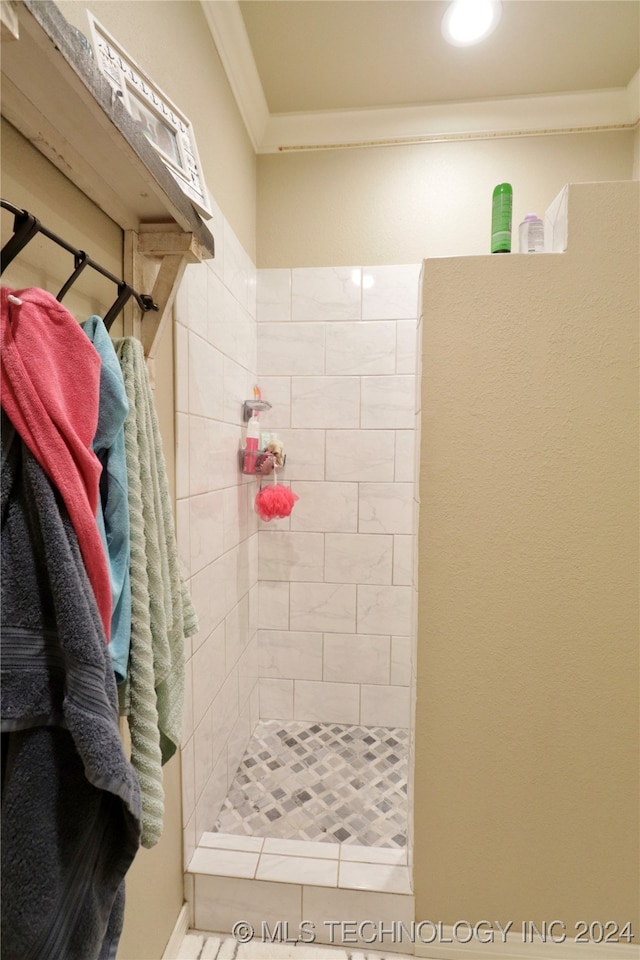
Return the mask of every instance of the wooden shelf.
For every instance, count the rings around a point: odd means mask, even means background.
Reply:
[[[214,239],[200,216],[128,113],[97,66],[86,38],[66,21],[54,3],[43,0],[22,0],[16,4],[2,4],[2,74],[1,99],[2,115],[110,217],[125,230],[138,231],[141,224],[174,222],[197,241],[204,257],[214,256]]]
[[[187,263],[194,263],[215,256],[214,239],[203,220],[100,72],[87,39],[65,19],[51,0],[22,0],[18,3],[1,1],[2,64],[1,105],[3,117],[11,124],[124,231],[124,279],[142,292],[148,289],[160,310],[143,315],[132,300],[125,308],[125,332],[140,337],[152,365],[161,334],[168,321],[175,295]]]

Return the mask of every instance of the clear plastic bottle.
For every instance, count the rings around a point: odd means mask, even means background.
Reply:
[[[520,253],[537,253],[544,252],[544,225],[542,220],[535,214],[527,214],[519,226],[519,249]]]
[[[494,189],[492,197],[491,248],[491,253],[511,253],[512,210],[513,192],[511,183],[503,183],[497,185]]]
[[[257,453],[260,435],[260,426],[258,416],[256,412],[254,412],[247,426],[243,472],[249,474],[255,474],[257,461]]]

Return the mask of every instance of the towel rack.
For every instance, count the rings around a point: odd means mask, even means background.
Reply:
[[[0,252],[1,264],[0,273],[4,271],[25,246],[38,234],[42,234],[72,254],[74,258],[74,270],[56,296],[60,302],[87,266],[105,277],[117,286],[117,296],[114,302],[103,318],[105,326],[109,329],[113,322],[130,298],[134,298],[143,312],[158,311],[158,306],[150,295],[139,293],[123,280],[119,279],[89,257],[86,252],[77,249],[56,234],[44,227],[38,219],[26,210],[18,208],[5,199],[0,199],[0,206],[14,215],[13,234]]]

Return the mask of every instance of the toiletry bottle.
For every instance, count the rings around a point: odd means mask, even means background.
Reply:
[[[257,454],[260,432],[258,413],[254,411],[252,416],[247,426],[243,472],[249,474],[255,474],[256,470]]]
[[[511,252],[512,206],[513,195],[511,183],[503,183],[496,186],[493,192],[492,201],[491,246],[491,253]]]
[[[544,225],[542,220],[535,214],[527,214],[519,226],[519,249],[520,253],[535,253],[544,252]]]

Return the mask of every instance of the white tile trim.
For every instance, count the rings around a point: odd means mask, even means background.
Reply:
[[[322,886],[372,893],[389,893],[411,896],[412,886],[411,868],[407,866],[407,850],[364,846],[266,838],[246,837],[211,832],[204,834],[189,866],[188,873],[262,880],[292,884]],[[253,854],[256,858],[255,870],[250,878],[245,872],[232,873],[198,868],[207,856],[217,850],[222,854],[232,852],[245,861]],[[337,876],[334,884],[301,879],[300,872],[304,860],[325,864],[336,860]],[[270,871],[277,858],[291,859],[291,875],[273,876]],[[356,873],[361,880],[354,881]]]
[[[180,911],[170,938],[162,956],[162,960],[177,960],[182,943],[191,925],[191,913],[189,904],[185,901]]]

